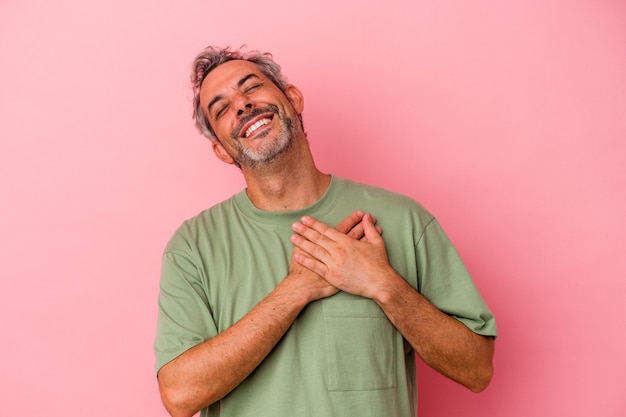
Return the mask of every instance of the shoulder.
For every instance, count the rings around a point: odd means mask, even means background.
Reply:
[[[351,180],[343,179],[339,179],[343,184],[343,196],[347,198],[353,198],[388,214],[392,214],[402,216],[416,217],[420,219],[420,223],[428,223],[435,218],[422,204],[412,197],[376,186],[366,184]]]
[[[219,234],[221,230],[228,227],[227,224],[232,215],[236,210],[236,206],[234,202],[235,196],[234,196],[202,211],[194,216],[183,221],[173,234],[167,244],[165,252],[187,252],[197,246],[207,241],[208,236]]]

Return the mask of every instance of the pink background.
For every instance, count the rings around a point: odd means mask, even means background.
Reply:
[[[189,63],[205,44],[242,45],[272,51],[290,79],[306,94],[305,122],[316,159],[323,170],[411,195],[439,217],[497,316],[500,330],[492,384],[483,394],[473,394],[420,365],[420,416],[626,416],[624,389],[626,334],[620,312],[626,300],[626,221],[626,4],[622,1],[542,0],[486,1],[311,1],[307,2],[111,0],[107,2],[4,0],[0,4],[0,231],[0,416],[165,416],[157,392],[152,353],[161,251],[174,229],[184,219],[238,191],[244,185],[238,171],[215,160],[207,140],[197,136],[190,117]]]

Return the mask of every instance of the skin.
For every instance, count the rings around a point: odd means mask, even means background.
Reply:
[[[161,368],[157,377],[163,403],[173,417],[188,417],[225,396],[239,384],[264,360],[308,303],[330,296],[341,290],[374,300],[420,356],[436,370],[476,392],[483,390],[491,380],[494,344],[492,339],[475,334],[458,321],[439,311],[397,274],[389,264],[383,238],[373,216],[357,210],[333,228],[308,216],[294,224],[291,240],[294,246],[288,274],[273,291],[240,320],[222,333],[190,349]],[[200,91],[200,101],[218,138],[212,145],[216,157],[225,163],[239,165],[247,184],[246,192],[254,205],[260,209],[274,211],[296,210],[308,206],[319,199],[330,183],[330,176],[319,171],[315,165],[304,133],[297,118],[305,108],[302,92],[291,84],[284,93],[262,74],[254,64],[246,61],[230,61],[217,67],[206,78]],[[247,138],[243,133],[251,125],[265,117],[272,120]]]

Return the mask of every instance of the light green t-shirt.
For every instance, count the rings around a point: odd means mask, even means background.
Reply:
[[[187,350],[227,329],[269,293],[287,274],[292,251],[291,224],[306,214],[334,226],[356,210],[373,213],[382,229],[389,260],[396,271],[441,310],[458,319],[476,333],[496,336],[495,320],[478,292],[457,253],[433,216],[411,198],[332,176],[330,187],[318,202],[303,209],[290,212],[267,212],[255,208],[244,191],[184,222],[171,239],[164,253],[159,300],[159,314],[155,346],[157,370]],[[334,296],[311,303],[304,309],[282,339],[258,368],[231,393],[201,412],[201,416],[242,417],[319,417],[360,416],[412,417],[416,415],[416,389],[414,352],[376,304],[371,300],[341,292]]]

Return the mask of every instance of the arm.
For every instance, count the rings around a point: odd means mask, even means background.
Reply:
[[[462,384],[474,392],[480,392],[488,386],[493,374],[492,362],[494,350],[494,339],[471,332],[464,324],[439,310],[420,294],[395,272],[391,268],[386,275],[387,281],[373,298],[383,310],[390,320],[427,364],[442,374]]]
[[[199,410],[224,397],[251,373],[269,353],[291,325],[305,305],[314,298],[312,289],[305,288],[309,284],[302,285],[299,278],[304,278],[303,274],[290,274],[264,299],[239,321],[220,334],[190,349],[161,368],[158,375],[159,387],[164,405],[173,417],[191,416]]]
[[[388,261],[383,239],[373,226],[367,214],[362,221],[365,235],[361,241],[340,235],[324,224],[309,217],[304,217],[300,223],[294,224],[293,229],[296,233],[292,238],[293,243],[303,251],[296,254],[296,261],[320,275],[334,286],[344,291],[372,299],[381,307],[389,319],[425,362],[439,372],[476,392],[483,390],[489,384],[493,372],[492,363],[494,344],[492,339],[474,333],[460,322],[440,311],[395,272]]]
[[[296,263],[292,257],[288,275],[272,292],[236,323],[222,333],[193,347],[162,367],[158,374],[159,387],[164,406],[173,417],[190,417],[195,413],[225,396],[245,379],[263,360],[271,351],[292,324],[304,307],[311,301],[332,295],[339,291],[318,275]],[[347,233],[353,238],[359,239],[364,232],[360,223],[364,213],[355,212],[339,224],[336,229],[339,233]],[[300,251],[295,247],[294,254]]]

